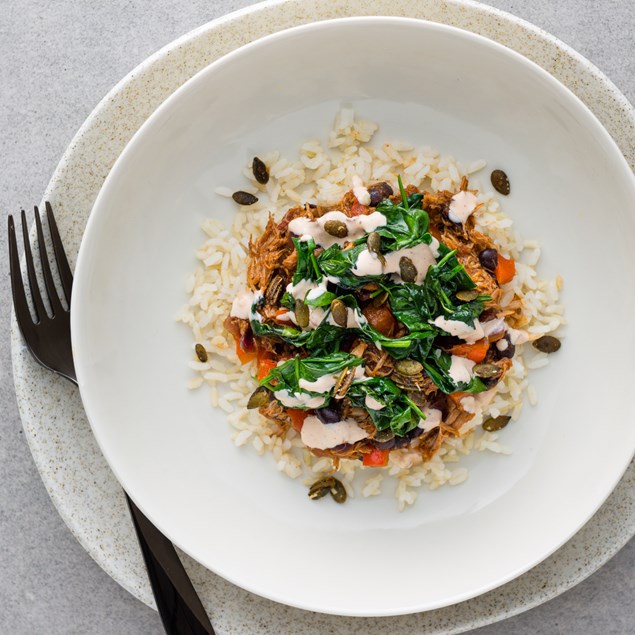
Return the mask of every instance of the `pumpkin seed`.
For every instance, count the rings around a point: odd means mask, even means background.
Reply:
[[[237,191],[232,194],[232,197],[235,202],[241,205],[246,205],[244,206],[252,205],[258,201],[258,198],[252,194],[244,191]]]
[[[282,276],[278,275],[272,279],[267,288],[265,296],[265,300],[270,304],[276,304],[281,296],[284,286],[284,280]]]
[[[331,488],[327,486],[328,487],[318,487],[316,488],[312,486],[309,491],[308,497],[313,500],[317,500],[324,497],[329,493]]]
[[[368,235],[367,242],[367,248],[371,253],[375,253],[381,263],[383,267],[387,264],[384,256],[381,251],[381,236],[376,232],[372,232]]]
[[[456,294],[457,299],[462,301],[467,302],[471,301],[477,298],[480,294],[479,289],[473,289],[469,290],[458,291]]]
[[[330,235],[339,238],[345,238],[348,234],[348,230],[347,225],[343,221],[335,220],[329,220],[324,223],[324,230]]]
[[[400,276],[404,282],[415,282],[417,275],[417,270],[414,264],[411,259],[405,256],[402,256],[399,261]]]
[[[491,182],[496,191],[504,195],[508,195],[510,192],[510,183],[508,177],[504,171],[499,169],[495,169],[491,174]]]
[[[333,479],[335,483],[331,486],[330,491],[332,497],[337,503],[341,504],[345,502],[347,497],[346,491],[342,483],[338,479]]]
[[[269,180],[269,172],[266,165],[262,160],[255,156],[252,163],[252,171],[257,182],[261,184],[266,184]]]
[[[373,298],[372,302],[372,306],[376,308],[377,308],[383,305],[387,300],[389,296],[389,294],[386,290]]]
[[[330,475],[326,477],[322,478],[315,482],[310,486],[308,495],[311,499],[316,500],[323,497],[330,492],[333,486],[336,479]]]
[[[343,399],[351,385],[353,380],[355,376],[355,367],[348,367],[343,369],[338,378],[335,385],[334,390],[334,399]]]
[[[397,360],[394,365],[395,370],[402,375],[408,376],[412,376],[419,375],[423,369],[423,367],[421,363],[415,360],[409,359],[405,359],[403,360]]]
[[[295,317],[297,325],[302,328],[306,328],[309,323],[309,319],[310,315],[309,308],[302,300],[297,299],[295,303]]]
[[[423,387],[424,383],[424,379],[422,374],[410,376],[403,375],[397,372],[390,375],[391,378],[397,386],[407,391],[420,391]]]
[[[377,432],[373,438],[373,441],[380,442],[384,442],[392,440],[395,436],[394,432],[390,428]]]
[[[195,352],[199,360],[200,361],[204,363],[208,361],[208,354],[205,348],[202,344],[198,343],[195,346]]]
[[[551,353],[555,352],[559,350],[561,346],[560,340],[553,336],[545,335],[532,342],[532,346],[541,352],[546,353]]]
[[[346,328],[348,321],[348,309],[344,302],[338,299],[332,301],[330,308],[331,308],[331,314],[335,322],[341,327]]]
[[[483,364],[478,364],[473,367],[473,373],[477,376],[484,379],[489,379],[497,377],[502,374],[502,369],[498,366],[494,364],[487,363]]]
[[[494,418],[490,418],[483,422],[482,426],[485,430],[490,432],[497,431],[502,429],[508,424],[512,417],[502,415]]]
[[[270,391],[262,385],[254,391],[250,397],[247,403],[247,409],[255,409],[265,405],[270,402]]]
[[[425,397],[423,393],[419,391],[407,391],[407,395],[411,400],[416,405],[421,408],[425,407],[427,403]]]

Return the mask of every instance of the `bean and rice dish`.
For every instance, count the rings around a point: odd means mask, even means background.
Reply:
[[[371,144],[377,127],[346,109],[339,113],[326,145],[315,139],[302,144],[299,161],[290,161],[273,152],[253,159],[243,172],[249,184],[241,189],[217,188],[239,205],[231,231],[210,220],[202,227],[209,237],[197,254],[202,264],[187,282],[191,300],[178,317],[193,328],[195,357],[190,365],[197,374],[189,387],[208,386],[212,403],[227,411],[237,445],[250,444],[259,453],[271,452],[279,470],[294,478],[303,476],[312,499],[330,493],[338,503],[359,492],[366,497],[379,494],[385,476],[394,477],[399,509],[414,502],[419,485],[457,484],[467,478],[467,470],[455,464],[473,449],[509,453],[498,439],[499,431],[520,414],[524,394],[532,404],[537,398],[526,377],[528,369],[542,367],[561,342],[551,334],[564,323],[558,297],[561,280],[541,281],[534,268],[541,251],[536,243],[520,241],[494,195],[477,178],[485,162],[463,166],[433,150],[397,143]],[[493,187],[504,196],[510,193],[509,176],[499,168],[490,174]]]

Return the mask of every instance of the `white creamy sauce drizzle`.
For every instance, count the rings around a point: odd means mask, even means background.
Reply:
[[[420,284],[424,281],[430,266],[435,264],[438,256],[438,249],[439,243],[433,238],[430,246],[422,243],[415,246],[384,254],[386,264],[382,265],[376,254],[365,249],[360,252],[351,273],[359,277],[372,275],[391,274],[395,282],[403,282],[399,274],[400,272],[399,262],[402,257],[406,257],[411,260],[417,271],[415,283]]]
[[[326,315],[325,309],[321,307],[309,307],[310,310],[309,315],[309,327],[313,329],[317,328],[324,320]]]
[[[437,409],[427,407],[422,410],[426,418],[420,420],[418,427],[424,430],[425,433],[439,426],[442,420],[442,411]]]
[[[319,284],[313,281],[306,279],[302,279],[295,285],[289,283],[285,290],[295,298],[304,301],[308,294],[312,294],[311,299],[317,297],[326,291],[326,281],[324,280]]]
[[[448,373],[455,383],[469,383],[472,377],[472,370],[475,365],[475,362],[463,357],[452,355],[451,358],[451,365]]]
[[[305,300],[314,300],[327,291],[327,283],[330,281],[338,282],[336,278],[324,278],[320,284],[313,281],[304,279],[299,281],[296,285],[288,284],[285,290],[296,299]],[[309,327],[314,328],[320,325],[326,316],[326,308],[309,306]],[[368,322],[365,317],[354,309],[347,307],[347,323],[346,328],[359,328],[361,324]],[[297,324],[295,316],[295,312],[290,311],[277,317],[278,320],[287,321]],[[336,323],[331,314],[328,315],[327,323],[339,327],[340,325]]]
[[[302,241],[306,242],[309,238],[313,238],[317,246],[327,248],[335,244],[342,246],[347,242],[351,242],[376,229],[387,224],[387,220],[384,215],[376,211],[368,215],[362,215],[350,217],[339,211],[331,211],[314,220],[303,217],[294,218],[289,224],[289,230],[294,234],[300,236]],[[324,224],[330,220],[336,220],[345,223],[348,231],[347,236],[340,238],[331,235],[324,230]]]
[[[461,321],[455,320],[448,320],[441,315],[434,320],[431,323],[449,334],[460,338],[470,344],[472,344],[481,339],[485,336],[483,327],[479,320],[475,320],[472,327]]]
[[[262,323],[263,319],[261,314],[253,310],[253,305],[250,311],[250,315],[249,320],[256,321]],[[263,298],[263,294],[260,290],[253,293],[253,301],[255,305]]]
[[[337,381],[337,377],[333,375],[325,375],[320,377],[315,381],[311,382],[304,379],[299,379],[299,387],[303,390],[319,393],[326,393],[333,389]]]
[[[338,374],[327,374],[318,378],[314,381],[309,381],[303,378],[299,379],[298,384],[300,391],[294,395],[287,390],[274,391],[275,396],[284,406],[293,407],[303,406],[309,408],[319,408],[323,406],[327,395],[335,386],[338,379]],[[362,365],[355,367],[354,382],[366,381],[370,378],[365,375],[365,369]],[[277,365],[284,364],[286,360],[280,360]],[[314,393],[318,393],[318,396],[309,395],[308,392]]]
[[[485,337],[489,337],[493,335],[497,334],[505,330],[506,326],[504,318],[496,318],[487,322],[481,323]]]
[[[352,179],[353,187],[353,193],[357,199],[360,204],[366,206],[370,205],[371,198],[368,189],[363,185],[363,181],[358,175],[354,175]]]
[[[344,443],[351,444],[368,437],[368,433],[359,426],[356,421],[349,419],[330,424],[324,424],[315,416],[308,416],[304,421],[301,432],[301,439],[306,446],[317,449],[328,449]]]
[[[250,319],[251,309],[255,296],[254,292],[247,290],[242,292],[234,299],[230,313],[230,316],[242,319]]]
[[[299,406],[307,408],[320,408],[324,403],[325,399],[323,395],[313,396],[306,393],[299,393],[292,396],[288,390],[275,391],[275,397],[284,405],[288,407],[295,408],[299,407]]]
[[[324,279],[319,283],[306,279],[302,279],[295,285],[289,283],[285,290],[297,300],[313,300],[317,298],[327,291],[327,285],[328,279]],[[321,324],[325,317],[326,313],[322,307],[317,307],[309,306],[309,326],[314,329]],[[290,312],[278,316],[278,320],[289,321],[297,324],[295,312],[289,311]]]
[[[455,223],[464,223],[473,212],[477,203],[477,198],[473,193],[466,191],[461,191],[453,196],[450,203],[448,216],[451,221]]]
[[[365,398],[365,405],[367,409],[378,410],[385,408],[385,404],[383,404],[377,400],[371,395],[367,394]]]

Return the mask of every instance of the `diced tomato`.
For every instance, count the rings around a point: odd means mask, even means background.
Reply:
[[[251,351],[245,351],[241,346],[240,341],[236,341],[236,353],[242,365],[254,360],[257,356],[257,352],[255,350]]]
[[[510,282],[515,276],[515,263],[513,259],[508,259],[504,257],[499,252],[498,257],[498,263],[495,270],[495,276],[500,285]]]
[[[482,339],[473,344],[460,344],[455,346],[450,349],[451,354],[466,358],[477,363],[481,363],[485,358],[489,349],[489,341],[486,339]]]
[[[370,453],[364,454],[363,461],[363,466],[374,467],[383,467],[388,464],[389,454],[389,450],[373,449]]]
[[[360,203],[356,200],[352,205],[350,209],[350,215],[353,216],[364,215],[368,215],[370,211],[369,207]]]
[[[277,366],[276,360],[269,358],[266,357],[258,359],[258,364],[257,377],[258,381],[262,380],[268,375],[271,370]]]
[[[303,424],[308,415],[306,411],[298,409],[294,409],[288,408],[287,413],[291,419],[292,425],[295,430],[299,432],[302,430]]]

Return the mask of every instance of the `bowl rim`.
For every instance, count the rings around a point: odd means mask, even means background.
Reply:
[[[225,54],[197,72],[165,99],[143,123],[130,139],[114,163],[95,200],[84,231],[76,263],[75,288],[81,289],[87,284],[84,280],[85,263],[90,257],[87,244],[100,222],[100,210],[108,196],[112,182],[116,182],[135,146],[148,134],[155,122],[167,112],[189,91],[219,69],[230,64],[236,59],[249,55],[270,43],[298,33],[327,29],[340,24],[356,23],[361,25],[387,23],[409,25],[440,32],[452,33],[467,40],[471,40],[509,57],[535,72],[576,104],[592,123],[604,146],[611,151],[630,183],[630,187],[635,191],[635,176],[616,143],[596,116],[573,91],[536,63],[505,45],[461,28],[418,18],[391,16],[350,16],[319,21],[292,27],[259,38]],[[458,594],[445,602],[387,611],[379,609],[366,612],[332,612],[325,608],[305,603],[290,602],[242,580],[237,580],[229,573],[214,566],[199,557],[177,540],[170,539],[175,545],[205,567],[241,588],[271,600],[306,610],[345,616],[376,617],[402,615],[442,608],[479,596],[516,578],[547,558],[565,543],[593,516],[615,488],[635,454],[635,448],[609,489],[593,509],[572,532],[554,546],[549,552],[474,592]],[[87,372],[82,347],[78,341],[78,324],[81,320],[81,293],[73,293],[71,304],[71,333],[79,387],[83,405],[95,439],[110,468],[119,482],[124,486],[116,463],[107,451],[90,403],[89,384],[85,381]],[[160,523],[156,522],[141,501],[128,492],[141,511],[167,536]],[[182,37],[189,37],[198,29]]]

